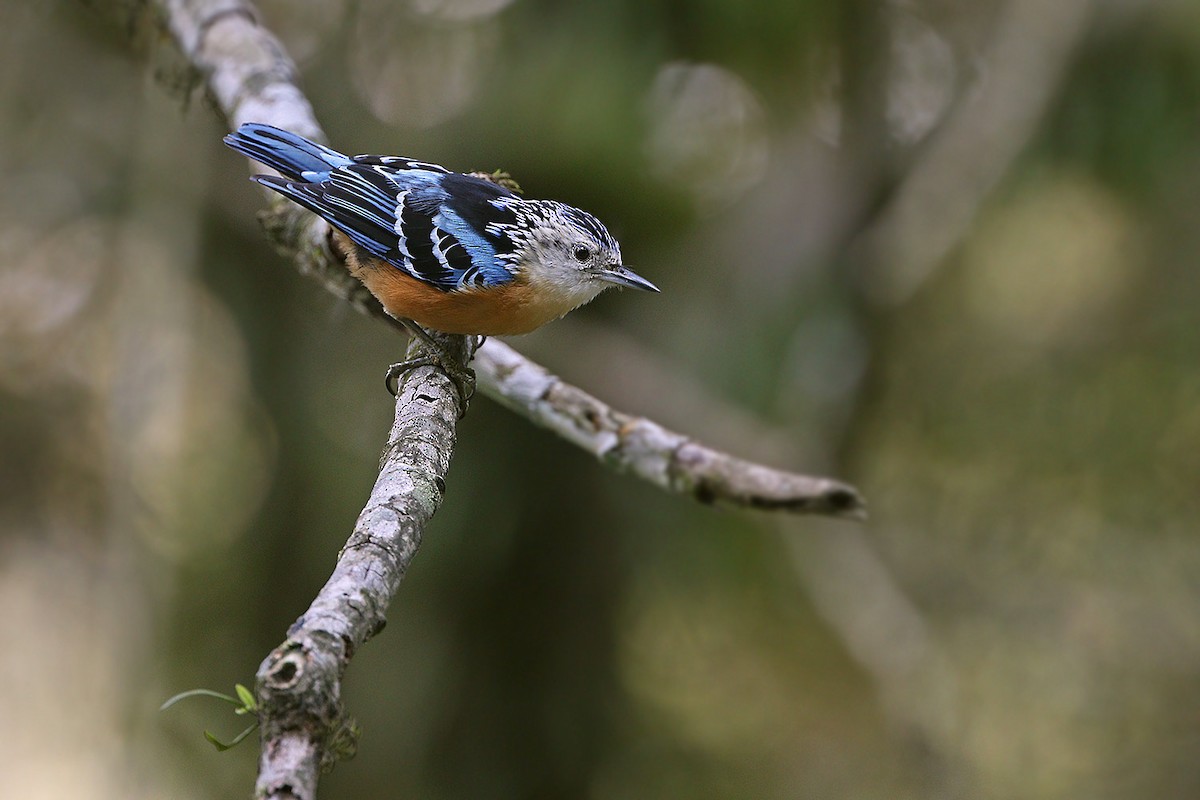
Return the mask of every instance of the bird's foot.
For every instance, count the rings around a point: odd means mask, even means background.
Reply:
[[[394,398],[399,390],[399,378],[403,373],[422,366],[433,366],[442,371],[454,385],[459,395],[459,420],[464,417],[476,388],[476,374],[454,355],[439,341],[412,319],[395,317],[397,321],[407,329],[411,336],[421,340],[429,350],[429,354],[416,357],[390,365],[385,376],[385,387]],[[474,351],[468,348],[466,356],[468,362],[473,355]]]
[[[459,396],[459,419],[465,416],[471,399],[476,391],[476,376],[473,370],[461,364],[444,352],[440,352],[406,360],[390,365],[385,376],[385,385],[390,394],[395,397],[398,393],[400,376],[413,369],[426,366],[436,367],[444,373],[455,387]]]

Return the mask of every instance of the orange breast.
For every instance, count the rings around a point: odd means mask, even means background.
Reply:
[[[510,283],[495,288],[474,288],[449,292],[443,291],[411,277],[396,267],[381,261],[360,262],[356,248],[337,230],[335,237],[346,258],[351,271],[394,316],[410,318],[423,326],[451,334],[513,335],[527,333],[569,312],[574,306],[565,304],[558,298],[539,295],[519,276]]]

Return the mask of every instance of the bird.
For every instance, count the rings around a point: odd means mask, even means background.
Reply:
[[[319,215],[334,228],[333,237],[350,270],[393,317],[448,334],[495,336],[526,334],[590,301],[613,286],[659,293],[658,287],[623,265],[619,244],[597,217],[559,201],[527,199],[497,182],[404,156],[346,155],[293,132],[250,121],[223,138],[226,145],[279,173],[254,175],[251,179]]]

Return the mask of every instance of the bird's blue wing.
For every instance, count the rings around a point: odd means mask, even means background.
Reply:
[[[516,260],[516,243],[508,233],[518,226],[518,218],[510,204],[523,202],[509,190],[489,181],[457,173],[450,173],[440,179],[439,184],[447,196],[438,209],[435,219],[437,226],[452,235],[470,255],[475,268],[474,272],[461,276],[462,285],[492,286],[505,283],[521,269]]]
[[[328,178],[315,183],[256,175],[257,180],[320,215],[345,234],[359,247],[415,278],[446,291],[475,286],[494,286],[509,282],[515,274],[510,262],[502,257],[506,252],[505,238],[486,231],[490,221],[512,222],[512,211],[490,201],[512,193],[490,182],[448,171],[439,166],[397,157],[355,156],[352,163],[331,169]]]

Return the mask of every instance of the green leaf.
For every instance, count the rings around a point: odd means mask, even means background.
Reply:
[[[242,703],[243,708],[239,709],[238,713],[256,713],[258,709],[256,699],[251,691],[245,686],[239,683],[235,685],[235,690]]]
[[[218,752],[224,752],[236,746],[258,727],[258,723],[256,722],[244,730],[228,743],[222,742],[211,732],[205,729],[204,734],[205,738],[215,747]]]

